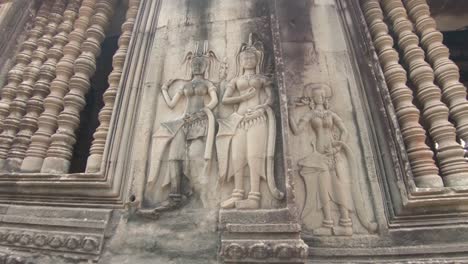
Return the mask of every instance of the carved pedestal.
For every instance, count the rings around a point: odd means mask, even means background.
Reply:
[[[221,210],[219,224],[221,235],[220,255],[224,263],[305,263],[308,256],[308,247],[301,238],[301,227],[287,209],[272,210],[241,211],[233,210]]]

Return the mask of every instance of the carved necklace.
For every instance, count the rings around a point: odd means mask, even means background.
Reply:
[[[257,75],[254,73],[251,74],[244,74],[243,77],[244,78],[248,81],[249,81]]]
[[[319,110],[315,109],[313,111],[313,116],[318,118],[323,119],[329,116],[330,114],[331,113],[327,110],[321,110],[323,109]]]

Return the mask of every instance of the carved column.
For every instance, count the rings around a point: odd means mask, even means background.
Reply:
[[[86,103],[85,96],[89,89],[90,85],[90,80],[96,69],[96,58],[99,54],[101,50],[100,46],[105,37],[105,31],[109,23],[110,18],[113,12],[115,0],[100,0],[96,5],[96,12],[91,20],[91,26],[86,33],[86,39],[81,47],[82,52],[76,61],[74,69],[76,71],[70,80],[70,90],[64,98],[64,109],[60,114],[58,120],[58,128],[55,134],[51,137],[52,141],[42,168],[42,172],[60,173],[64,173],[68,172],[72,155],[73,147],[76,141],[75,130],[78,128],[80,120],[80,113]]]
[[[407,8],[409,14],[416,27],[416,30],[421,39],[421,43],[426,52],[426,57],[433,67],[436,78],[442,89],[443,98],[449,107],[451,117],[455,120],[458,136],[468,143],[468,105],[466,88],[460,81],[460,76],[459,69],[455,63],[449,59],[449,49],[443,43],[443,36],[441,32],[436,29],[436,21],[431,17],[429,7],[426,0],[409,0],[404,2]]]
[[[63,48],[68,42],[68,34],[72,31],[74,22],[77,16],[81,0],[70,0],[64,13],[64,19],[59,27],[59,33],[53,38],[54,46],[48,51],[48,59],[41,68],[39,79],[34,86],[33,95],[27,103],[27,112],[21,121],[20,126],[20,130],[14,139],[12,147],[8,155],[7,163],[7,167],[10,170],[15,171],[19,170],[27,149],[30,143],[32,134],[37,130],[37,124],[38,118],[44,109],[43,105],[44,99],[49,93],[50,83],[56,76],[56,68],[58,60],[63,57]]]
[[[383,7],[386,14],[390,20],[394,31],[398,38],[398,44],[404,54],[404,60],[409,69],[409,75],[417,90],[417,97],[423,107],[423,116],[424,122],[429,126],[429,133],[435,143],[438,144],[437,157],[440,165],[440,169],[446,186],[464,185],[468,175],[468,165],[464,159],[464,152],[460,145],[456,142],[456,131],[454,127],[448,120],[448,108],[441,102],[441,89],[434,84],[434,73],[431,67],[425,60],[425,55],[423,50],[419,45],[419,40],[417,36],[413,31],[413,26],[407,15],[406,10],[401,0],[382,0]]]
[[[393,39],[389,34],[388,26],[383,22],[384,16],[378,0],[363,0],[361,5],[374,42],[389,90],[392,101],[395,108],[404,141],[415,180],[416,186],[421,187],[443,187],[443,182],[441,178],[438,174],[438,169],[433,159],[434,154],[426,144],[426,140],[425,131],[419,123],[420,113],[413,103],[413,94],[410,88],[406,85],[407,81],[407,75],[405,70],[399,63],[399,54],[393,47],[394,43]]]
[[[21,166],[21,171],[30,172],[40,172],[51,141],[50,136],[54,134],[58,126],[57,121],[59,113],[63,110],[63,99],[65,95],[69,90],[69,81],[74,72],[74,65],[81,52],[81,45],[85,39],[85,35],[90,23],[91,17],[95,11],[96,0],[83,0],[82,4],[79,10],[79,18],[74,22],[73,30],[68,37],[69,41],[63,49],[63,56],[57,64],[56,77],[52,82],[50,88],[50,94],[44,99],[44,111],[38,119],[38,129],[31,138],[31,143],[27,151],[26,156]]]
[[[26,41],[22,43],[20,51],[15,60],[16,65],[9,72],[7,77],[8,81],[1,91],[0,110],[0,129],[2,126],[2,121],[8,116],[10,104],[15,97],[18,85],[22,82],[25,69],[31,61],[32,53],[37,47],[37,41],[44,33],[44,28],[47,23],[49,14],[52,4],[52,0],[46,0],[41,6],[35,18],[33,28],[29,31],[28,36]]]
[[[119,39],[119,47],[114,56],[113,57],[113,70],[110,74],[108,79],[109,85],[108,89],[104,92],[103,99],[105,104],[99,114],[99,118],[100,124],[93,136],[94,138],[90,151],[90,156],[87,161],[87,165],[86,172],[96,172],[100,170],[101,163],[110,123],[110,121],[113,110],[115,100],[121,78],[129,43],[132,35],[134,25],[140,2],[140,0],[130,0],[126,16],[126,20],[122,26],[122,33]]]
[[[65,7],[64,0],[55,0],[50,12],[48,15],[48,23],[45,29],[45,33],[37,42],[38,48],[33,52],[31,61],[24,72],[23,80],[18,87],[15,98],[10,105],[8,117],[3,122],[3,130],[0,136],[0,169],[4,169],[5,162],[9,150],[18,130],[20,122],[26,111],[26,104],[32,94],[34,86],[39,76],[40,70],[43,63],[46,59],[49,48],[52,46],[53,38],[57,31],[58,24],[62,21],[63,13]]]

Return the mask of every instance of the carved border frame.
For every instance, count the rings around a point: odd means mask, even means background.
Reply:
[[[369,117],[374,125],[373,130],[375,142],[373,144],[375,153],[385,153],[379,157],[376,157],[376,165],[379,170],[383,196],[385,203],[385,210],[389,223],[389,227],[399,227],[437,225],[460,223],[468,223],[468,219],[463,216],[468,216],[468,187],[420,188],[416,187],[400,129],[395,112],[378,58],[363,14],[359,5],[359,1],[337,0],[349,43],[354,54],[356,75],[361,77],[364,91],[368,98],[373,98],[373,103],[368,103]]]
[[[126,77],[121,79],[115,105],[112,116],[109,134],[106,142],[103,161],[100,172],[93,173],[57,174],[33,173],[9,173],[0,175],[0,203],[16,204],[47,205],[78,207],[109,208],[122,208],[127,200],[128,193],[125,189],[130,175],[132,155],[129,146],[133,140],[135,117],[138,111],[137,103],[143,86],[143,78],[148,60],[148,53],[152,44],[156,30],[161,1],[143,0],[140,4],[122,75]]]

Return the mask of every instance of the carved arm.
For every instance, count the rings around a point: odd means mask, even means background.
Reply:
[[[164,83],[162,87],[161,88],[163,97],[165,101],[169,108],[174,108],[182,96],[183,95],[181,90],[178,90],[174,96],[175,97],[171,98],[168,92],[169,85],[172,84],[173,80],[169,80],[168,82]]]
[[[218,103],[218,96],[216,92],[216,87],[210,82],[209,81],[209,86],[208,90],[210,97],[211,98],[209,103],[205,106],[208,108],[212,110]]]
[[[308,122],[309,122],[310,118],[308,114],[304,115],[299,121],[297,124],[295,120],[294,119],[294,111],[292,107],[288,107],[289,111],[289,123],[291,130],[292,131],[294,135],[296,135],[303,131]]]
[[[348,130],[347,129],[343,121],[337,114],[334,113],[332,114],[333,122],[340,131],[341,133],[340,137],[340,141],[345,142],[348,140],[349,136]]]
[[[222,101],[223,104],[236,104],[242,102],[251,98],[256,94],[256,89],[254,88],[250,89],[246,94],[238,96],[232,96],[235,90],[235,85],[236,79],[232,79],[228,84],[224,95]]]

